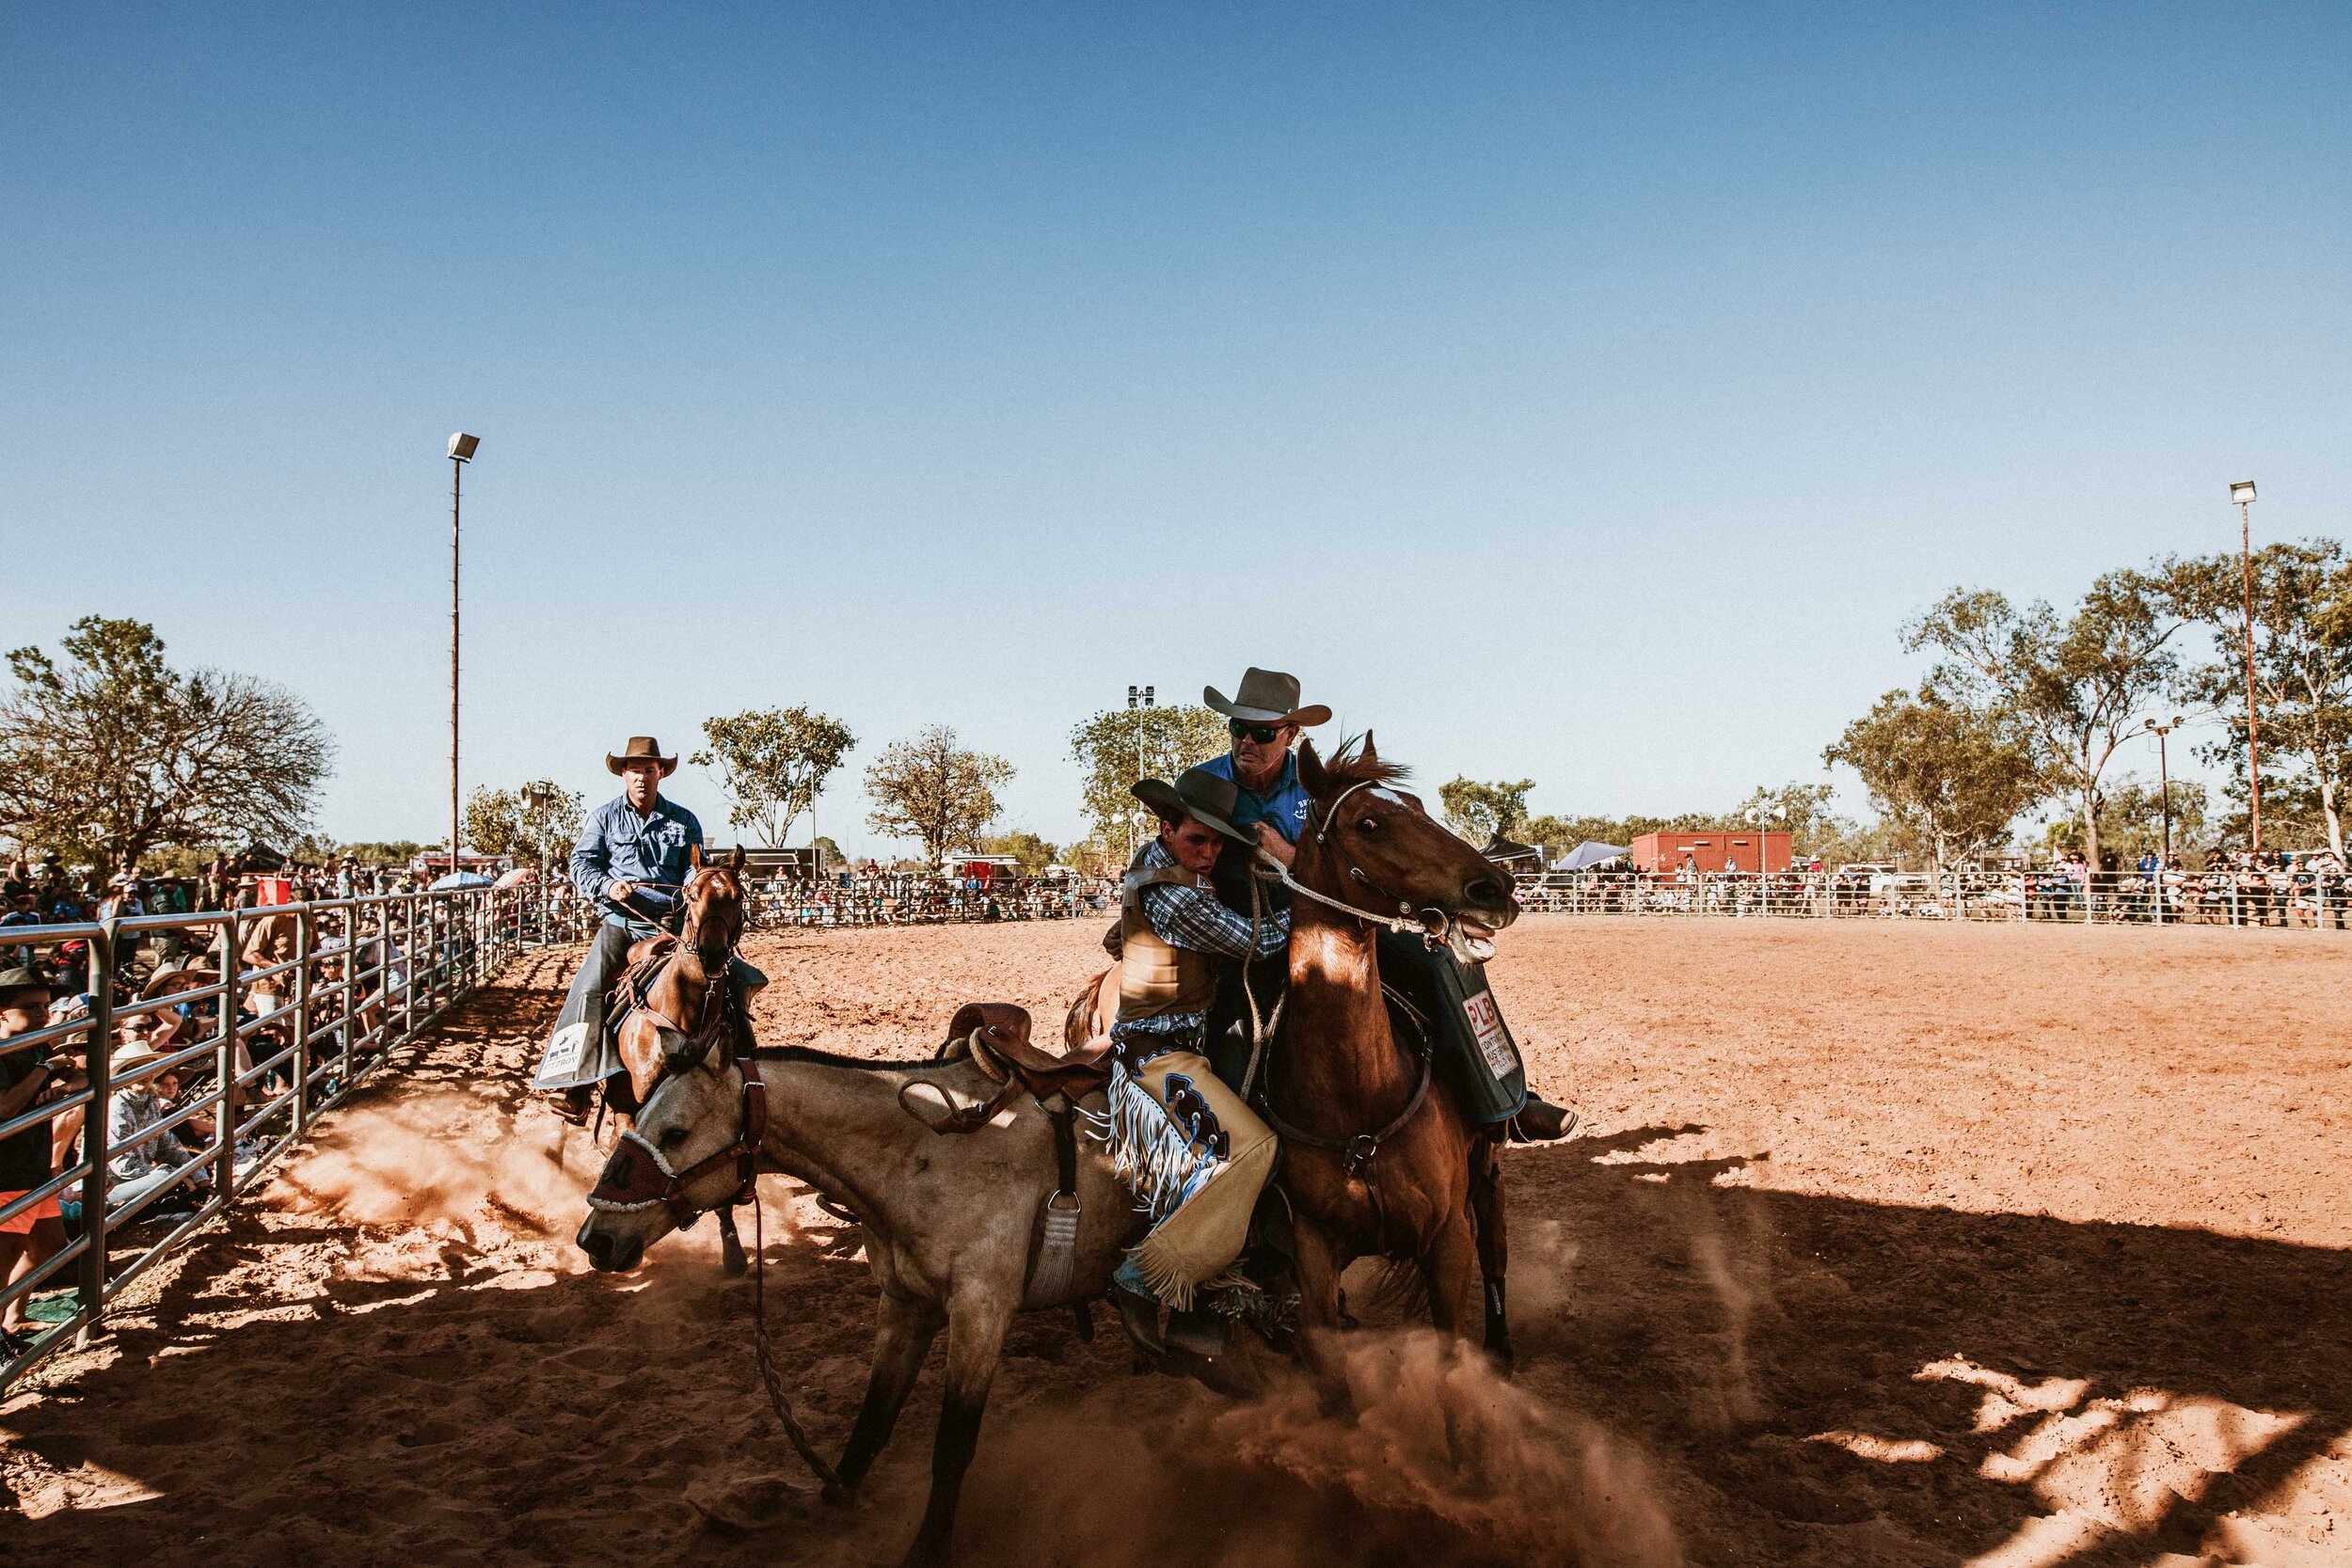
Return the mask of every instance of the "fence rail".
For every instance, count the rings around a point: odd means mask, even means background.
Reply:
[[[1116,904],[1116,884],[1101,879],[1022,878],[961,880],[910,874],[851,877],[846,887],[840,881],[760,883],[749,889],[749,915],[755,927],[802,927],[973,923],[1067,918],[1100,913]]]
[[[1821,873],[1724,873],[1558,872],[1518,878],[1516,894],[1524,909],[1546,912],[1698,917],[1902,918],[1981,921],[2040,921],[2099,925],[2201,925],[2352,930],[2352,880],[2328,875],[2277,880],[2224,873],[2168,873],[2159,882],[2135,873],[2106,872],[2084,879],[2053,872],[1880,874],[1865,878]]]
[[[0,1350],[0,1390],[64,1344],[87,1341],[124,1288],[253,1186],[313,1123],[526,946],[584,937],[589,911],[565,890],[527,887],[375,895],[237,911],[138,917],[88,924],[0,928],[0,968],[12,967],[44,947],[90,997],[87,1014],[0,1040],[0,1066],[24,1067],[42,1056],[65,1066],[69,1091],[0,1118],[0,1143],[14,1136],[40,1141],[48,1178],[0,1203],[0,1226],[56,1204],[79,1209],[63,1247],[0,1287],[0,1307],[73,1285],[73,1309],[58,1323],[24,1322],[31,1343],[18,1354]],[[150,1094],[167,1077],[187,1085],[121,1148],[109,1148],[111,1110],[118,1096]],[[151,1021],[176,1014],[197,1037],[168,1040],[161,1056],[114,1074],[118,1029],[161,1033]],[[216,953],[208,967],[136,984],[142,947]],[[268,950],[247,958],[249,941],[263,925]],[[0,1072],[0,1085],[22,1082],[28,1071]],[[117,1164],[159,1166],[130,1177]]]

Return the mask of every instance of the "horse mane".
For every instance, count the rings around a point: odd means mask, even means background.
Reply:
[[[750,1054],[750,1060],[833,1067],[872,1071],[918,1069],[946,1065],[953,1059],[944,1056],[912,1060],[873,1058],[847,1055],[812,1047],[795,1046],[758,1046]]]
[[[1363,735],[1342,737],[1329,757],[1321,759],[1325,778],[1334,791],[1359,785],[1378,785],[1399,781],[1410,776],[1410,768],[1391,762],[1366,751],[1372,736],[1368,730]]]

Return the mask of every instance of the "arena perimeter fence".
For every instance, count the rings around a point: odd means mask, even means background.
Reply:
[[[1118,897],[1116,882],[1097,878],[1000,878],[959,881],[931,875],[852,876],[846,887],[837,881],[755,883],[748,892],[749,916],[755,927],[815,927],[974,923],[1066,918],[1097,914],[1112,909]]]
[[[86,1086],[0,1121],[0,1137],[31,1133],[73,1150],[46,1181],[0,1205],[0,1224],[54,1199],[79,1203],[80,1226],[61,1250],[0,1290],[0,1304],[74,1288],[72,1311],[56,1323],[24,1322],[30,1348],[0,1362],[0,1390],[66,1342],[86,1343],[121,1291],[256,1184],[311,1125],[527,946],[585,939],[590,911],[566,889],[527,886],[374,895],[236,911],[0,929],[0,969],[35,948],[56,948],[71,969],[73,943],[82,943],[89,1014],[0,1041],[0,1060],[42,1050],[54,1060],[86,1054]],[[130,1181],[109,1181],[109,1098],[168,1074],[194,1081],[131,1146],[166,1156],[175,1168]],[[204,1037],[165,1045],[163,1056],[115,1077],[116,1031],[127,1022],[181,1008]],[[135,958],[146,944],[187,949],[201,983],[160,995],[156,977],[118,1002],[119,982],[135,975]],[[293,956],[249,968],[204,953],[241,955],[258,922],[290,916]]]
[[[2352,879],[2312,874],[2280,881],[2229,873],[2169,873],[2159,884],[2136,873],[2105,872],[2085,880],[2052,872],[1838,875],[1827,873],[1725,873],[1558,872],[1518,877],[1516,893],[1524,910],[1545,912],[1689,917],[1904,918],[1978,921],[2037,921],[2096,925],[2200,925],[2352,930]]]

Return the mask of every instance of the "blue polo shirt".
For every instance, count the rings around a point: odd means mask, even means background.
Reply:
[[[1235,776],[1232,754],[1229,752],[1200,766],[1236,784],[1237,801],[1232,820],[1236,826],[1248,827],[1261,821],[1270,822],[1288,842],[1295,844],[1306,822],[1311,800],[1299,782],[1295,752],[1285,756],[1282,770],[1271,788],[1262,794],[1241,784]]]
[[[583,821],[570,862],[572,879],[582,895],[595,903],[615,879],[657,885],[631,893],[628,905],[641,919],[655,919],[669,912],[676,904],[675,889],[683,883],[690,865],[690,850],[704,844],[703,831],[693,814],[665,798],[658,798],[652,814],[641,817],[624,796],[594,810]],[[627,924],[620,915],[607,909],[607,923]]]

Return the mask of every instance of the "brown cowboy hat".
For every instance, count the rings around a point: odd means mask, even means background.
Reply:
[[[1300,706],[1300,683],[1295,675],[1250,667],[1238,685],[1235,698],[1230,702],[1213,687],[1203,688],[1206,705],[1231,718],[1257,723],[1316,726],[1330,721],[1331,709],[1322,705]]]
[[[1158,779],[1143,779],[1131,787],[1133,795],[1166,820],[1190,816],[1234,841],[1254,847],[1258,841],[1254,833],[1231,822],[1239,797],[1234,782],[1204,767],[1195,767],[1182,775],[1173,786]]]
[[[622,773],[628,763],[649,760],[659,763],[663,777],[669,776],[678,765],[675,755],[663,755],[657,740],[652,736],[637,736],[629,738],[623,751],[617,754],[608,754],[606,758],[608,770],[616,775]]]

